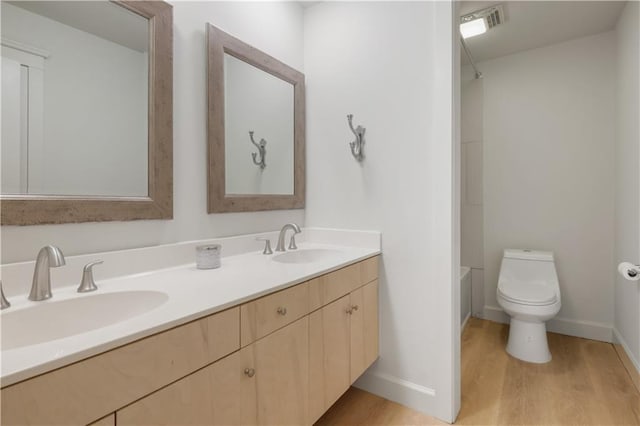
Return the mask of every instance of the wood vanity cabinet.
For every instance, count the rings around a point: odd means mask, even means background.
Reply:
[[[377,280],[365,285],[314,312],[310,316],[309,333],[310,337],[310,423],[315,422],[350,386],[378,357],[378,285]]]
[[[373,257],[306,282],[121,347],[2,389],[2,424],[89,424],[98,426],[147,425],[298,425],[313,424],[378,357],[378,257]]]
[[[308,374],[309,370],[308,317],[297,321],[207,367],[116,412],[118,425],[246,425],[305,424],[308,417]]]

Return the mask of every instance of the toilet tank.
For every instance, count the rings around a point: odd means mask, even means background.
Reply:
[[[547,251],[542,251],[515,249],[505,249],[500,272],[499,282],[506,281],[534,284],[545,282],[550,285],[557,285],[558,281],[554,260],[553,252]]]
[[[540,251],[525,249],[506,249],[503,256],[504,258],[526,260],[547,261],[554,262],[553,252],[547,251]]]

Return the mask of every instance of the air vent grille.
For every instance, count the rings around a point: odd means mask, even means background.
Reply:
[[[488,28],[492,28],[503,23],[503,11],[501,6],[494,6],[488,10],[488,13],[485,18]]]
[[[505,17],[503,7],[500,3],[500,5],[496,5],[480,10],[474,12],[461,17],[461,23],[468,22],[477,19],[484,19],[488,30],[504,23],[505,21]]]

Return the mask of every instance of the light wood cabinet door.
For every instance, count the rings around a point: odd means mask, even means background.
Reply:
[[[349,365],[350,355],[350,316],[347,312],[350,305],[350,296],[347,295],[312,313],[309,318],[310,352],[310,423],[314,422],[350,387],[350,369]]]
[[[243,373],[243,353],[237,352],[192,374],[134,403],[117,412],[117,422],[118,426],[140,425],[234,425],[255,424],[255,413],[244,409],[243,404],[247,402],[246,397],[253,399],[255,394],[253,381]]]
[[[352,383],[378,358],[378,282],[376,280],[356,290],[350,294],[351,324],[350,343],[350,383]]]
[[[309,389],[309,317],[305,316],[299,320],[242,349],[245,364],[244,368],[252,369],[255,373],[252,378],[255,389],[257,420],[257,425],[303,425],[308,423]],[[250,396],[246,394],[243,409],[252,409]]]

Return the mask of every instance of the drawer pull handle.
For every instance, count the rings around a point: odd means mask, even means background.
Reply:
[[[251,378],[252,377],[255,375],[255,370],[252,368],[247,368],[244,370],[244,374],[249,377]]]
[[[346,313],[352,315],[354,311],[357,311],[359,307],[357,306],[359,305],[351,305],[346,311]]]
[[[278,307],[277,309],[277,313],[283,316],[287,314],[287,310],[286,307]]]

